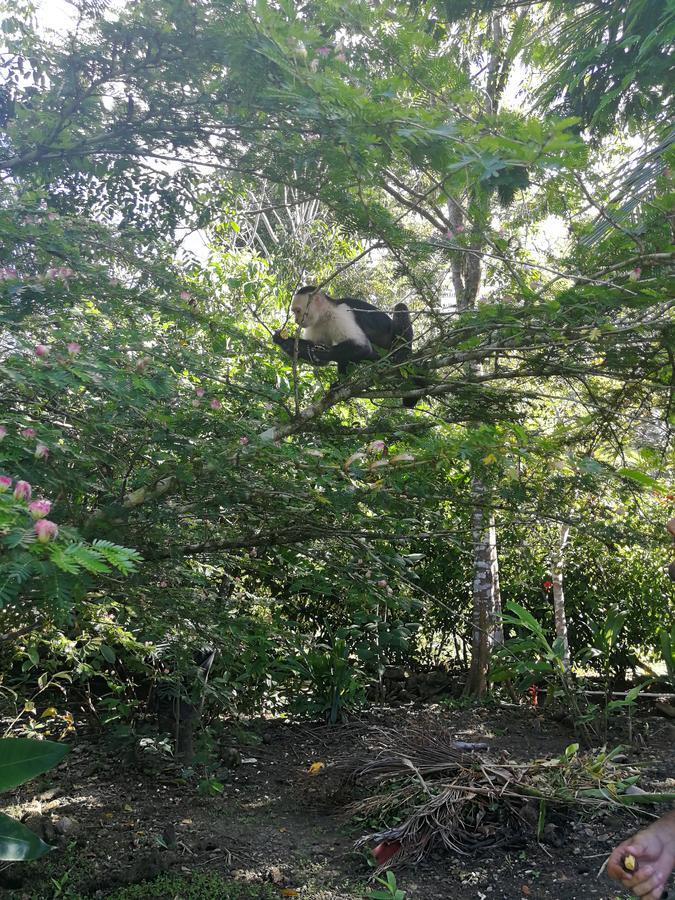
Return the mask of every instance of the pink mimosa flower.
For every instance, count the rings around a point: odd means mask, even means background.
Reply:
[[[37,433],[34,428],[30,427],[26,427],[20,431],[21,436],[27,439],[35,438]]]
[[[81,350],[81,346],[79,342],[72,341],[67,343],[67,348],[68,352],[71,356],[75,356],[79,354]]]
[[[35,448],[34,455],[36,459],[45,460],[48,458],[50,452],[49,448],[45,443],[38,441]]]
[[[45,499],[39,499],[30,503],[28,507],[29,512],[33,519],[38,520],[46,517],[49,513],[52,505],[50,501]]]
[[[4,493],[11,487],[12,481],[11,477],[5,476],[0,476],[0,493]]]
[[[34,348],[34,352],[37,357],[42,358],[46,357],[49,353],[50,349],[47,345],[41,344],[37,344]]]
[[[30,501],[32,493],[31,485],[27,482],[20,479],[15,485],[14,494],[15,499],[20,500]]]
[[[57,524],[47,519],[38,519],[34,524],[34,530],[40,543],[47,543],[56,539],[59,530]]]

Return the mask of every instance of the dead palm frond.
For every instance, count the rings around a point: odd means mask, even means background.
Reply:
[[[457,747],[472,747],[457,741],[447,732],[439,728],[429,733],[414,729],[404,734],[394,731],[379,731],[370,753],[342,766],[358,784],[375,786],[378,790],[351,804],[348,810],[354,816],[383,822],[397,820],[397,824],[370,833],[357,840],[357,848],[373,842],[379,845],[374,852],[381,868],[405,862],[417,862],[433,849],[441,847],[464,856],[480,849],[521,842],[536,821],[539,836],[545,824],[547,810],[596,809],[611,806],[675,801],[675,795],[630,793],[638,775],[616,760],[618,752],[594,754],[578,752],[578,745],[573,745],[559,757],[518,764],[503,754],[496,759],[484,752],[464,752]]]

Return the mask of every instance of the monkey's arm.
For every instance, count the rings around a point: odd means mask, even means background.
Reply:
[[[298,360],[305,361],[318,366],[325,365],[332,361],[330,354],[330,348],[299,338],[297,341],[297,356]],[[273,340],[292,360],[295,356],[296,338],[284,337],[281,331],[276,331],[273,336]]]
[[[350,341],[344,341],[330,347],[313,343],[304,339],[297,339],[297,358],[316,366],[322,366],[332,362],[337,362],[340,373],[345,374],[348,363],[371,359],[376,359],[380,357],[370,344],[366,345]],[[290,357],[294,358],[296,339],[283,337],[281,332],[276,332],[273,337],[274,342]]]

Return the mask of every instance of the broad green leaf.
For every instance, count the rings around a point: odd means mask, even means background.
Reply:
[[[44,842],[32,831],[24,825],[0,812],[0,860],[11,861],[28,861],[38,859],[54,848]]]
[[[67,744],[23,738],[2,738],[0,742],[0,791],[9,790],[52,768],[60,762],[70,750]]]

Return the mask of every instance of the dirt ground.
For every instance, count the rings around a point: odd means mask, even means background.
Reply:
[[[21,818],[58,848],[37,863],[9,865],[0,874],[0,895],[25,900],[59,897],[151,898],[252,898],[297,897],[303,900],[357,900],[373,889],[366,853],[352,849],[362,830],[335,802],[327,802],[323,775],[312,777],[307,773],[313,762],[331,763],[355,751],[376,728],[442,722],[458,740],[485,741],[493,754],[507,752],[514,761],[557,755],[573,740],[567,727],[547,720],[535,709],[499,706],[458,709],[439,704],[422,707],[377,708],[358,720],[334,727],[278,719],[240,725],[223,736],[223,745],[238,750],[242,764],[218,772],[222,793],[208,796],[199,791],[197,778],[172,767],[140,763],[101,740],[77,742],[61,768],[8,797],[3,811]],[[421,864],[396,871],[398,887],[406,892],[406,900],[513,900],[517,898],[564,900],[612,899],[626,896],[597,874],[611,847],[641,824],[632,813],[612,811],[588,820],[573,819],[557,832],[555,843],[538,843],[533,834],[524,836],[519,846],[490,850],[470,859],[437,852]],[[652,790],[675,791],[674,725],[657,717],[643,716],[636,728],[646,739],[627,751],[631,764],[641,767],[640,786]]]

